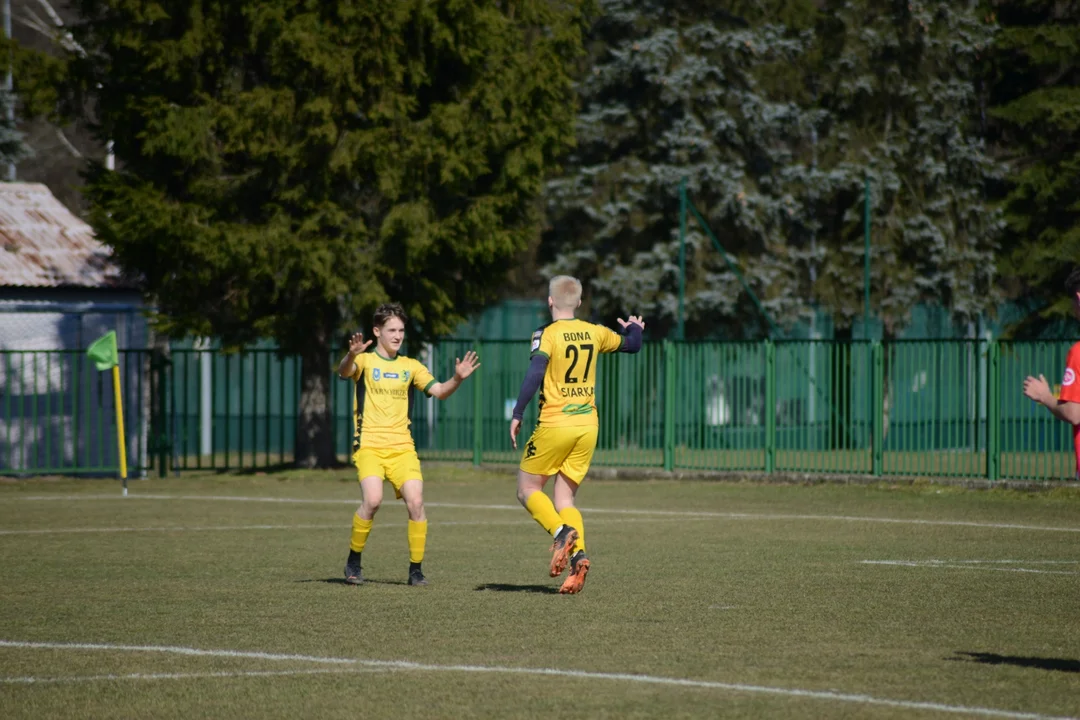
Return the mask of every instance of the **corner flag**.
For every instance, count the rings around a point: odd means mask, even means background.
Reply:
[[[87,350],[87,354],[100,372],[112,368],[114,391],[120,472],[123,483],[123,495],[127,496],[127,471],[125,438],[123,418],[120,377],[118,363],[118,355],[116,335],[115,331],[110,331],[90,345]]]
[[[118,366],[118,355],[116,335],[115,331],[110,331],[91,344],[87,350],[87,354],[95,363],[97,370],[102,371]]]

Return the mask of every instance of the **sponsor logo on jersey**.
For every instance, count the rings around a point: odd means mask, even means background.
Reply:
[[[400,374],[396,373],[388,372],[384,372],[382,376],[388,379],[398,379]]]
[[[380,386],[372,386],[368,391],[373,396],[388,396],[397,399],[406,399],[408,395],[407,389],[401,386],[395,387]]]
[[[379,368],[374,368],[372,372],[372,374],[373,380],[378,381],[381,379],[381,372]]]
[[[579,404],[568,404],[562,408],[562,413],[568,415],[575,415],[590,414],[592,410],[592,406],[586,403]]]
[[[532,337],[531,347],[531,351],[536,352],[540,347],[542,336],[542,331],[535,331]]]
[[[1067,368],[1064,374],[1064,377],[1062,383],[1063,386],[1071,386],[1075,382],[1076,378],[1076,374],[1072,368]]]

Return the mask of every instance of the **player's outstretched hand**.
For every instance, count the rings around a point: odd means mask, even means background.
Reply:
[[[510,424],[510,435],[513,449],[517,450],[517,438],[520,432],[521,426],[521,419],[513,418]]]
[[[1041,373],[1037,378],[1029,376],[1024,380],[1023,387],[1023,391],[1025,396],[1037,402],[1042,402],[1052,397],[1049,385],[1044,376]]]
[[[363,342],[363,332],[357,332],[349,339],[349,353],[355,356],[363,353],[372,344],[371,340]]]
[[[643,320],[640,316],[635,316],[631,315],[626,322],[620,318],[616,319],[624,331],[632,324],[638,325],[643,331],[645,327],[645,324]]]
[[[477,354],[474,351],[468,350],[463,359],[455,358],[455,375],[459,380],[463,380],[470,376],[480,365]]]

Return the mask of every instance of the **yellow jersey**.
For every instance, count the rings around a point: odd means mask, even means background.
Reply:
[[[414,442],[410,430],[412,405],[414,400],[413,387],[427,393],[436,381],[428,369],[417,360],[401,355],[391,360],[383,357],[374,351],[359,355],[354,360],[356,369],[351,377],[355,382],[354,430],[353,451],[361,449],[414,449]]]
[[[551,427],[594,426],[599,425],[595,398],[595,380],[598,354],[616,352],[622,347],[623,337],[608,328],[577,319],[554,321],[537,329],[533,334],[531,346],[532,356],[543,355],[549,359],[540,393],[538,424]]]

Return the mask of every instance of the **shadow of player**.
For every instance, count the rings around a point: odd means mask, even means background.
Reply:
[[[347,586],[352,586],[352,584],[348,583],[342,578],[313,578],[311,579],[305,579],[295,580],[296,583],[318,583],[333,584]],[[395,581],[371,579],[365,578],[363,584],[396,585],[407,586],[407,581]]]
[[[955,655],[962,656],[949,659],[993,665],[1008,665],[1032,668],[1043,670],[1080,673],[1080,660],[1059,658],[1047,658],[999,655],[1000,654],[957,651]]]
[[[558,594],[557,588],[545,585],[518,585],[503,583],[485,583],[477,586],[474,590],[479,591],[516,592],[547,594]]]

